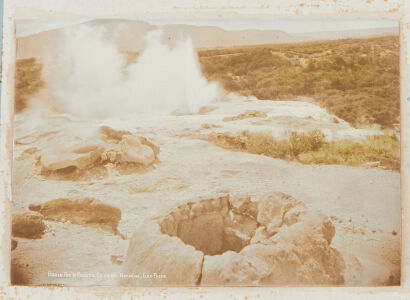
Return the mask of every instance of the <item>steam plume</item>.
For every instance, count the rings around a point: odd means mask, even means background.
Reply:
[[[159,30],[148,32],[145,37],[147,45],[135,62],[127,66],[125,57],[114,43],[104,38],[104,31],[100,28],[93,28],[86,25],[83,25],[65,29],[63,42],[57,52],[57,60],[48,67],[47,76],[58,108],[63,111],[68,112],[79,117],[92,118],[122,117],[146,113],[160,114],[181,113],[197,113],[202,107],[218,99],[219,89],[217,83],[210,83],[202,76],[199,66],[196,53],[190,38],[181,39],[173,49],[161,43],[160,39],[162,32]]]

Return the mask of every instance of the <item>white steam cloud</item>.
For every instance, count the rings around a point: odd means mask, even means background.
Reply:
[[[219,95],[219,86],[215,83],[210,83],[202,76],[199,66],[196,53],[191,40],[187,38],[183,39],[172,49],[160,42],[161,34],[159,30],[148,32],[145,37],[147,45],[135,62],[127,66],[125,55],[121,53],[115,44],[105,39],[103,30],[83,25],[65,30],[63,41],[57,55],[56,61],[47,63],[46,76],[49,83],[58,108],[62,111],[84,118],[102,118],[130,116],[143,113],[158,113],[163,114],[176,113],[198,113],[201,107],[217,100]]]

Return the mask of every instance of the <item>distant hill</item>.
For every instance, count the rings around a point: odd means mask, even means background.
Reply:
[[[172,46],[182,36],[190,36],[196,48],[208,48],[227,47],[247,45],[274,44],[301,42],[328,39],[335,39],[349,37],[360,37],[385,34],[393,34],[397,33],[398,28],[384,28],[380,29],[333,32],[323,32],[300,34],[291,34],[278,30],[237,30],[233,31],[211,26],[199,26],[180,24],[162,25],[163,31],[163,41]],[[70,26],[72,28],[79,26],[87,25],[93,27],[104,27],[107,38],[117,43],[121,51],[140,51],[145,47],[144,35],[149,31],[159,28],[160,26],[152,25],[147,22],[130,20],[104,19],[106,20],[94,20],[83,23]],[[24,37],[17,37],[17,58],[41,57],[44,51],[53,51],[61,41],[63,28],[42,32]]]
[[[374,37],[384,35],[399,35],[399,27],[388,27],[386,28],[377,28],[369,29],[353,30],[335,31],[313,32],[306,33],[310,38],[317,40],[332,40],[348,38]],[[300,36],[304,36],[304,34]]]
[[[84,24],[91,26],[104,27],[108,38],[115,40],[120,46],[121,50],[134,51],[141,50],[144,46],[143,38],[146,32],[162,27],[163,31],[163,42],[172,45],[182,37],[190,36],[196,48],[205,48],[228,47],[242,45],[254,45],[270,43],[280,43],[300,41],[305,41],[311,39],[304,36],[294,36],[282,31],[276,30],[244,30],[230,31],[214,26],[200,26],[181,24],[174,24],[158,26],[149,24],[148,22],[120,20],[94,20]]]
[[[227,47],[241,45],[252,45],[277,43],[298,42],[311,40],[312,39],[304,36],[293,36],[285,32],[276,30],[251,30],[229,31],[217,27],[209,26],[200,26],[172,24],[163,26],[163,41],[172,46],[182,36],[190,36],[196,48],[206,48]],[[143,49],[145,45],[144,36],[147,32],[158,28],[161,26],[152,25],[146,22],[123,20],[94,20],[82,24],[70,26],[71,27],[86,25],[93,27],[104,27],[107,38],[114,41],[118,44],[121,51],[139,51]],[[17,38],[17,58],[40,57],[45,49],[54,49],[61,40],[62,29],[55,29],[23,37]]]

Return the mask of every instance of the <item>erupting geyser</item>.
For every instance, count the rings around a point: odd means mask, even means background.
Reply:
[[[64,38],[58,51],[57,61],[44,71],[50,85],[59,110],[84,118],[102,118],[130,116],[143,113],[166,114],[177,112],[186,114],[196,113],[204,106],[217,100],[219,92],[219,86],[215,83],[210,83],[202,76],[194,47],[190,38],[181,39],[175,47],[171,48],[161,42],[161,30],[152,31],[146,34],[146,46],[136,61],[127,66],[125,58],[114,43],[107,40],[102,29],[94,28],[85,25],[71,29],[65,29]]]

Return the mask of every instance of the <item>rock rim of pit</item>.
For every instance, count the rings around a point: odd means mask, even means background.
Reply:
[[[344,273],[345,265],[342,257],[338,251],[330,246],[335,233],[335,229],[330,219],[318,212],[310,212],[303,203],[286,194],[274,192],[255,201],[248,195],[232,195],[228,194],[187,203],[179,206],[162,215],[149,219],[136,230],[130,242],[120,284],[128,286],[264,286],[291,285],[342,285],[344,281]]]

